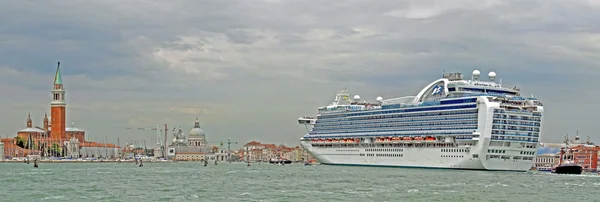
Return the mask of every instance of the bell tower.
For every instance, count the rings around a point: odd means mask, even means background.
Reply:
[[[29,112],[26,124],[27,128],[32,128],[32,120]]]
[[[47,113],[45,113],[43,121],[44,127],[43,125],[44,131],[48,131],[49,126],[49,122],[48,118]]]
[[[58,62],[54,80],[53,88],[51,91],[53,98],[51,104],[51,121],[52,125],[51,130],[51,135],[50,133],[51,138],[62,139],[66,136],[66,109],[65,94],[65,90],[63,86],[62,79],[60,71],[60,62]]]

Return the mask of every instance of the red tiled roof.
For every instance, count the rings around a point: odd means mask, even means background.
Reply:
[[[256,146],[261,145],[261,143],[256,141],[252,141],[244,145],[247,146]]]

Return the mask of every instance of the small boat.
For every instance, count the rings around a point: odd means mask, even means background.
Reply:
[[[551,173],[560,174],[580,174],[584,171],[582,166],[577,164],[573,162],[574,157],[572,149],[569,147],[568,138],[565,141],[565,145],[562,149],[561,147],[560,153],[559,164],[555,167],[551,169]]]
[[[293,162],[290,160],[278,158],[273,158],[269,160],[269,163],[274,164],[290,164]]]
[[[565,163],[567,164],[562,164],[555,167],[551,170],[552,173],[559,174],[580,174],[584,171],[583,170],[582,166],[577,164],[571,163]]]

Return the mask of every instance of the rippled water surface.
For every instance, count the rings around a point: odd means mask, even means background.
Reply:
[[[280,166],[265,164],[253,164],[250,168],[241,163],[211,165],[204,167],[202,163],[145,163],[143,167],[138,167],[133,163],[42,163],[39,168],[33,168],[33,164],[17,163],[0,163],[0,201],[554,201],[600,201],[600,176],[591,174],[566,176],[547,173],[526,173],[392,168],[328,166],[304,166],[300,164]]]

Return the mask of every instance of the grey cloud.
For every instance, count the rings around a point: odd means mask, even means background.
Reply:
[[[250,44],[251,44],[261,39],[261,36],[257,36],[250,32],[245,31],[240,29],[234,29],[230,30],[226,30],[225,34],[233,43]]]
[[[484,1],[480,0],[434,1],[398,1],[384,0],[373,2],[359,0],[293,1],[268,2],[264,1],[121,1],[109,0],[90,2],[64,1],[3,1],[0,7],[0,73],[0,91],[14,96],[0,98],[0,103],[25,102],[40,109],[48,109],[46,103],[56,61],[63,61],[64,80],[67,84],[69,103],[76,106],[68,117],[94,133],[122,134],[129,123],[166,122],[179,125],[192,124],[199,107],[207,110],[202,119],[210,134],[221,134],[242,140],[258,139],[293,144],[304,131],[294,122],[298,115],[311,115],[319,105],[327,104],[335,91],[345,87],[366,98],[399,96],[413,94],[444,71],[459,71],[468,74],[475,68],[486,71],[496,71],[506,85],[516,85],[545,99],[550,113],[584,117],[567,121],[548,115],[546,129],[549,139],[559,139],[566,127],[590,131],[594,128],[585,128],[586,117],[569,110],[570,106],[594,107],[587,103],[567,98],[585,94],[600,73],[598,69],[600,55],[599,36],[600,6],[586,1]],[[21,108],[11,109],[9,103],[0,109],[15,116],[26,112]],[[0,120],[8,125],[18,125],[20,120],[6,118]],[[94,117],[88,117],[89,110],[94,111]]]

